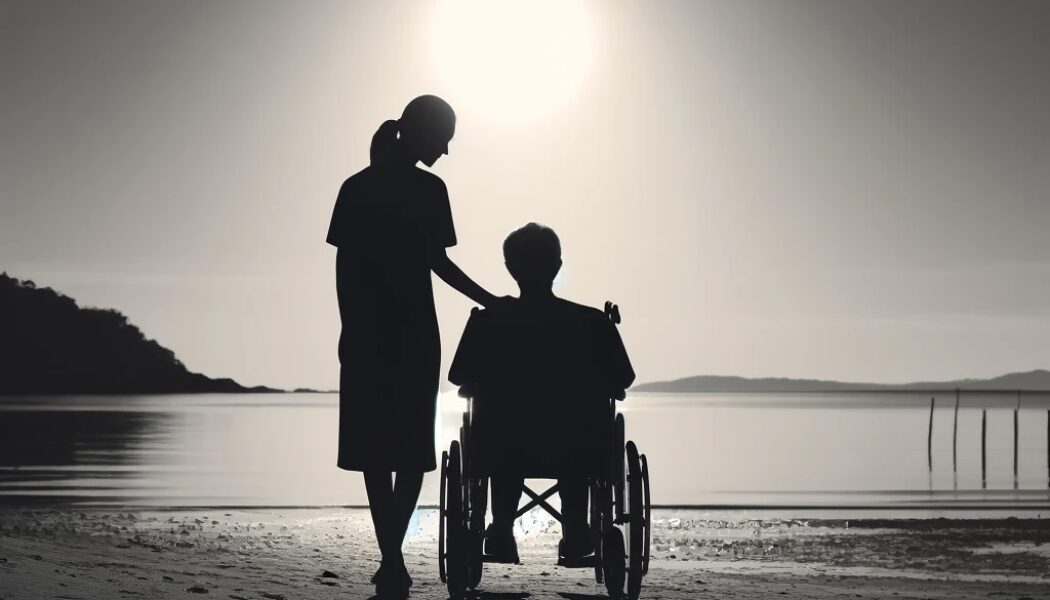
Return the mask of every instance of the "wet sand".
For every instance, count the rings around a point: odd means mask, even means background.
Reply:
[[[187,598],[197,596],[251,600],[292,600],[298,598],[370,598],[373,590],[368,581],[378,562],[368,512],[360,509],[293,509],[132,511],[0,508],[0,599]],[[655,511],[653,558],[641,597],[657,599],[718,598],[1050,598],[1050,528],[1045,520],[737,521],[710,520],[698,510]],[[480,598],[591,599],[607,597],[590,570],[566,569],[553,565],[558,526],[534,511],[520,523],[519,539],[523,565],[487,565],[480,589]],[[413,579],[412,598],[444,599],[448,594],[438,579],[436,561],[437,511],[422,510],[404,551]]]

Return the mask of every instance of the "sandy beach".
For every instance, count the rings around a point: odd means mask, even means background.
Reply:
[[[104,510],[0,508],[0,597],[4,599],[184,598],[202,596],[249,600],[291,600],[299,598],[370,598],[373,590],[368,581],[378,560],[366,509],[243,509],[119,511]],[[843,521],[719,520],[694,510],[662,510],[655,513],[653,561],[641,597],[654,599],[803,597],[814,598],[1050,598],[1050,527],[1042,520],[928,520]],[[479,590],[481,598],[605,598],[604,587],[595,583],[591,571],[559,568],[553,564],[558,526],[532,512],[519,525],[522,565],[488,565]],[[448,598],[436,569],[436,510],[422,509],[406,544],[406,558],[415,581],[411,597],[423,599]]]

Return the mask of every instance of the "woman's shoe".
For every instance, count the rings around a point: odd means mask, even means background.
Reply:
[[[375,584],[384,577],[385,573],[384,567],[384,563],[380,561],[380,564],[376,571],[370,579],[370,583]]]
[[[405,564],[401,561],[393,571],[391,577],[395,584],[400,585],[407,589],[413,585],[413,581],[409,573]]]
[[[377,596],[384,598],[406,598],[413,582],[404,564],[392,565],[387,565],[387,563],[382,563],[379,570],[373,577]]]

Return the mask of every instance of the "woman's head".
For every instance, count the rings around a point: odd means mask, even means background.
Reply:
[[[373,137],[371,149],[371,164],[388,164],[402,157],[412,161],[421,161],[429,167],[433,165],[440,156],[448,153],[448,144],[454,135],[455,125],[455,115],[450,105],[439,97],[431,95],[423,95],[409,102],[399,120],[390,120],[383,123]]]

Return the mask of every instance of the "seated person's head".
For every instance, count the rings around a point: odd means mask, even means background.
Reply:
[[[513,232],[504,240],[503,249],[506,267],[521,289],[551,289],[554,279],[562,266],[560,240],[551,228],[535,223],[529,223]]]

